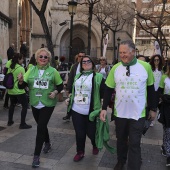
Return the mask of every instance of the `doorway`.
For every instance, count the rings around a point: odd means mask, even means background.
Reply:
[[[82,39],[78,37],[76,38],[74,38],[72,44],[72,48],[73,46],[72,50],[72,54],[73,56],[77,55],[80,51],[85,51],[85,45]]]

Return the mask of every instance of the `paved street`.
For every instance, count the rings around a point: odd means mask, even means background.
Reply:
[[[91,152],[92,148],[89,140],[87,139],[86,147],[85,156],[83,160],[77,163],[73,162],[73,158],[75,154],[75,136],[73,128],[72,122],[64,122],[62,119],[66,112],[66,107],[64,102],[59,102],[56,107],[51,119],[49,123],[49,130],[52,144],[53,144],[51,152],[47,154],[41,153],[41,162],[39,170],[100,170],[112,170],[117,161],[116,158],[116,154],[113,155],[104,149],[95,157]],[[20,116],[20,112],[21,108],[17,106],[14,115],[14,124],[10,127],[6,126],[7,122],[7,118],[8,110],[3,108],[3,102],[1,99],[0,104],[0,145],[0,170],[29,170],[33,168],[31,166],[35,142],[36,125],[34,120],[30,109],[28,110],[27,119],[27,123],[33,126],[31,129],[25,130],[19,130]],[[170,169],[165,166],[166,162],[166,158],[162,156],[160,150],[160,146],[162,143],[162,126],[156,122],[154,126],[150,128],[146,135],[142,139],[142,157],[143,161],[141,170],[165,170]],[[110,123],[111,139],[111,145],[115,147],[116,139],[114,131],[115,127],[113,122]]]

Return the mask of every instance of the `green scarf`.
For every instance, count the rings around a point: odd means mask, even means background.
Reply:
[[[123,63],[123,61],[121,61],[122,65],[125,66],[131,66],[136,64],[137,62],[137,58],[135,56],[133,60],[132,60],[128,63]]]
[[[50,65],[49,63],[45,66],[39,66],[41,65],[37,64],[38,69],[42,70],[46,70]]]
[[[92,71],[94,70],[91,70],[87,71],[82,71],[82,74],[85,75],[89,75],[94,72]]]

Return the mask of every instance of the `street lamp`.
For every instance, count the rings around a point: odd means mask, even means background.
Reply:
[[[73,1],[69,1],[68,4],[68,11],[71,17],[70,26],[70,38],[69,53],[69,62],[73,61],[72,60],[72,43],[73,29],[73,17],[76,13],[77,6],[77,2],[76,2],[72,0]]]
[[[117,47],[118,45],[117,52],[117,56],[116,60],[118,60],[115,62],[118,62],[119,54],[119,48],[121,39],[118,37],[117,40]]]

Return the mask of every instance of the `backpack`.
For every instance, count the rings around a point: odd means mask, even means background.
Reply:
[[[14,80],[13,73],[18,67],[14,70],[14,71],[6,74],[3,81],[3,86],[7,87],[5,88],[8,89],[13,89],[14,85]]]

